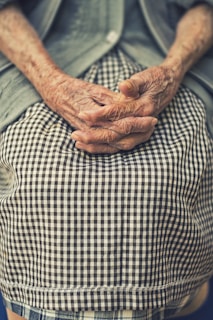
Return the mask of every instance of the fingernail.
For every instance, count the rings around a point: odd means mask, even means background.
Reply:
[[[123,81],[119,82],[119,85],[125,85],[126,86],[128,90],[132,89],[132,84],[130,80],[126,79],[127,80],[121,80]]]
[[[126,80],[126,84],[129,90],[133,88],[132,84],[133,83],[128,80]]]
[[[155,118],[156,119],[153,119],[151,123],[153,127],[154,126],[158,123],[158,122],[159,121]]]
[[[71,138],[75,140],[79,140],[77,139],[81,138],[81,134],[79,133],[78,133],[75,132],[71,134]]]
[[[83,144],[79,142],[78,141],[75,145],[77,149],[83,149]]]

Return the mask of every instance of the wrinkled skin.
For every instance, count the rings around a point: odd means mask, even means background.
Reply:
[[[78,130],[71,137],[76,140],[76,147],[92,153],[114,153],[120,150],[127,150],[131,149],[138,144],[147,141],[153,132],[157,119],[151,116],[142,117],[138,117],[132,114],[122,119],[108,120],[101,121],[93,124],[81,118],[82,114],[93,112],[99,112],[105,108],[113,108],[117,105],[120,109],[124,109],[128,106],[131,107],[136,104],[135,99],[131,97],[126,97],[122,94],[113,92],[102,86],[86,82],[82,80],[73,78],[61,72],[56,71],[49,82],[40,90],[44,100],[49,107],[60,115],[69,123]]]
[[[129,150],[133,148],[137,145],[146,141],[150,138],[154,130],[157,121],[156,117],[169,103],[176,93],[181,81],[181,77],[178,72],[176,75],[172,69],[162,65],[150,68],[136,74],[119,84],[119,88],[121,93],[119,102],[109,104],[97,110],[81,111],[79,114],[79,118],[91,126],[96,127],[103,127],[112,130],[111,132],[105,132],[97,129],[88,131],[78,130],[71,137],[77,141],[76,146],[79,148],[92,153],[106,151],[102,149],[103,143],[107,141],[110,147],[109,152],[113,152],[113,147],[119,150]],[[121,134],[118,137],[117,133]]]

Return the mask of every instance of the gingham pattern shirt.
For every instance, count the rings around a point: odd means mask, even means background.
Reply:
[[[206,129],[204,106],[201,101],[186,88],[180,88],[175,98],[159,117],[159,122],[151,139],[132,150],[111,155],[92,155],[76,149],[75,142],[70,137],[73,128],[41,102],[32,106],[13,124],[1,135],[0,162],[1,187],[0,192],[0,242],[0,278],[2,292],[9,300],[21,302],[33,307],[51,310],[70,310],[74,311],[95,310],[136,310],[160,308],[164,307],[172,301],[181,299],[211,276],[213,269],[213,245],[212,177],[213,171],[212,142]],[[88,81],[97,82],[115,90],[119,81],[142,69],[142,67],[129,60],[120,50],[114,50],[93,66],[83,77]]]
[[[194,294],[185,298],[180,301],[176,301],[171,303],[165,308],[145,310],[128,310],[106,311],[83,311],[75,312],[69,311],[47,310],[39,309],[26,305],[22,303],[12,302],[4,298],[5,307],[12,311],[16,314],[28,320],[158,320],[169,319],[178,312],[184,308],[190,305],[190,304],[197,293],[196,291]]]

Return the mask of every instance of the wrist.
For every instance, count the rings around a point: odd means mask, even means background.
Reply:
[[[186,69],[182,60],[180,56],[173,56],[172,54],[168,54],[164,61],[162,62],[161,66],[170,70],[170,76],[175,80],[180,83],[182,80],[187,70]]]
[[[63,95],[65,94],[69,94],[71,98],[72,93],[75,89],[75,81],[76,79],[70,76],[56,66],[53,66],[45,72],[44,73],[41,81],[37,81],[40,79],[36,79],[36,83],[34,83],[34,86],[41,96],[46,103],[52,110],[57,112],[58,104],[57,100],[63,100]],[[57,108],[54,107],[56,106]]]
[[[46,62],[41,64],[41,66],[39,62],[39,66],[34,66],[32,71],[31,69],[30,74],[28,78],[35,88],[43,98],[44,99],[45,99],[47,95],[51,94],[57,90],[66,80],[68,76],[65,72],[60,69],[54,62],[50,61],[51,62],[47,61]],[[73,78],[69,76],[69,81],[72,81]]]
[[[59,68],[57,66],[48,55],[47,56],[45,51],[43,52],[38,54],[37,56],[35,55],[32,56],[27,59],[23,60],[22,64],[20,67],[20,69],[23,73],[39,92],[42,91],[43,87],[53,80],[59,72]]]

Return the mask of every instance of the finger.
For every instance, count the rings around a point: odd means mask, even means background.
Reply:
[[[108,144],[113,142],[121,138],[123,136],[122,135],[114,131],[103,128],[91,128],[90,130],[84,131],[77,130],[75,131],[71,134],[71,138],[75,140],[76,141],[81,142],[85,144]]]
[[[121,150],[126,151],[133,149],[133,148],[142,143],[144,143],[149,140],[154,131],[154,129],[151,130],[145,133],[139,133],[131,134],[128,136],[110,145]]]
[[[123,136],[128,135],[132,133],[139,133],[146,132],[150,130],[157,124],[158,120],[153,117],[130,117],[132,118],[127,118],[113,122],[104,123],[101,128],[92,128],[84,130],[77,130],[71,134],[71,138],[77,141],[80,141],[86,143],[110,143],[119,139]],[[103,127],[105,124],[107,127]]]
[[[131,117],[123,118],[123,119],[111,122],[100,123],[101,126],[109,129],[110,130],[114,131],[122,135],[128,135],[132,133],[139,133],[146,132],[153,128],[157,123],[158,122],[157,118],[153,117],[145,116],[147,117]]]
[[[118,85],[120,92],[126,96],[127,97],[138,98],[140,96],[140,92],[138,83],[132,79],[131,78],[126,80],[125,80],[119,83]]]
[[[98,110],[93,110],[81,112],[79,114],[79,118],[85,121],[89,124],[97,125],[99,121],[113,121],[121,119],[126,117],[133,116],[143,116],[143,106],[139,100],[126,100],[124,103],[124,101],[114,104],[106,106],[103,107]],[[142,102],[145,103],[146,105],[146,100]]]
[[[92,154],[113,154],[120,151],[119,149],[113,146],[112,146],[105,144],[85,144],[81,142],[76,142],[76,145],[75,145],[77,149],[85,151]]]
[[[111,91],[111,90],[100,85],[90,83],[89,86],[88,90],[90,94],[91,99],[100,106],[108,105],[116,102],[121,100],[123,96],[120,93]]]
[[[148,96],[143,96],[136,100],[127,100],[124,102],[102,107],[98,110],[92,110],[78,113],[79,118],[84,121],[90,126],[99,126],[101,122],[106,121],[116,121],[128,117],[135,117],[156,116],[158,108],[157,110],[154,99],[153,100],[151,96],[147,95]]]
[[[150,86],[150,84],[152,80],[152,71],[150,67],[149,71],[145,70],[141,72],[135,74],[130,78],[120,83],[119,84],[119,91],[127,97],[138,98],[147,91]]]

